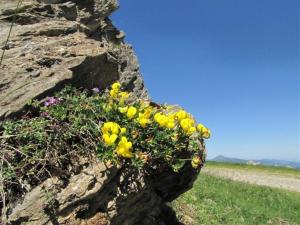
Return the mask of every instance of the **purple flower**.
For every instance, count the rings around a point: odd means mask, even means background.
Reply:
[[[44,106],[47,107],[58,104],[60,102],[63,100],[62,98],[50,97],[44,102]]]
[[[94,88],[91,90],[95,92],[98,93],[100,92],[99,88],[95,87],[97,88]]]

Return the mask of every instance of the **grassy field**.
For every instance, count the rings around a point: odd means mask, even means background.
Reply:
[[[300,225],[300,194],[267,187],[252,185],[215,177],[201,173],[198,179],[195,183],[194,188],[182,196],[172,204],[176,211],[179,218],[187,225],[217,225],[221,224],[236,225],[255,225],[282,224]],[[255,169],[279,173],[296,174],[299,172],[286,169],[260,166],[255,168],[252,166],[246,166],[246,169]],[[224,165],[235,168],[244,169],[245,165]],[[208,166],[225,166],[220,164],[208,163]]]

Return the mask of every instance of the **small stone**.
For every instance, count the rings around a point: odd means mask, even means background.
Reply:
[[[64,56],[68,53],[66,49],[64,48],[60,48],[59,53],[61,56]]]
[[[124,39],[126,35],[125,32],[121,31],[120,30],[119,34],[116,35],[116,38],[119,39]]]
[[[37,71],[35,71],[31,72],[29,76],[33,78],[39,77],[41,73],[38,69]]]

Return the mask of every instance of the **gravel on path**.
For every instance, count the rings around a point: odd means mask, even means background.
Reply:
[[[267,186],[272,187],[279,188],[291,191],[300,192],[300,178],[298,177],[285,176],[281,174],[271,174],[266,172],[260,171],[253,171],[241,170],[225,168],[218,168],[204,167],[202,171],[207,174],[223,178],[231,179],[231,180],[244,182],[252,184]]]

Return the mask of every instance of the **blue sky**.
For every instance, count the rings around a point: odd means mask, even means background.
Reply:
[[[126,41],[132,44],[138,56],[146,84],[153,100],[163,103],[178,104],[194,115],[198,121],[208,126],[212,131],[212,138],[207,141],[208,158],[221,154],[228,156],[250,159],[258,159],[267,158],[300,161],[300,0],[153,0],[149,1],[133,0],[120,0],[120,8],[112,17],[114,24],[120,29],[126,32]]]

